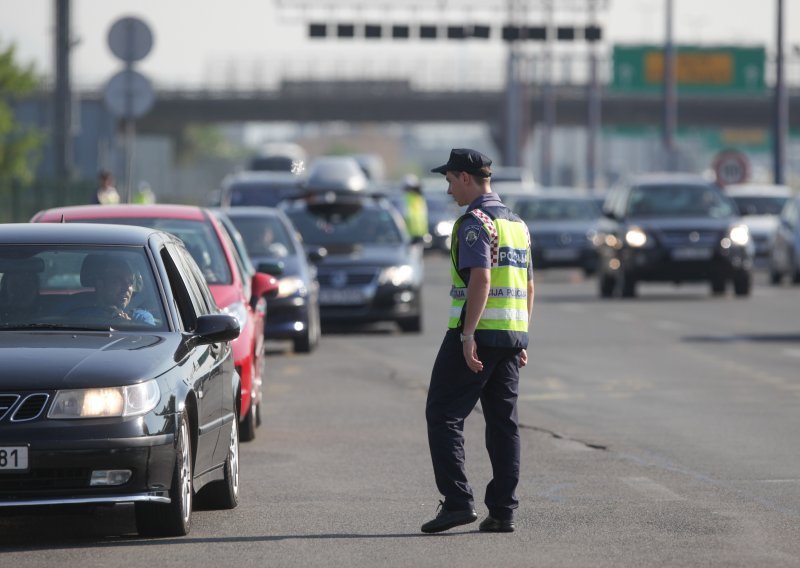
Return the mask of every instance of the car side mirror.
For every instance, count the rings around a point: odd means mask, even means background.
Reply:
[[[257,271],[275,276],[280,276],[283,274],[285,267],[285,263],[282,261],[266,261],[258,264]]]
[[[609,210],[603,210],[603,216],[607,218],[612,220],[616,220],[617,218],[613,211]]]
[[[252,296],[250,302],[252,308],[255,309],[258,303],[262,297],[269,299],[275,298],[278,294],[279,286],[277,279],[272,275],[261,272],[257,272],[253,277],[251,286],[252,292]]]
[[[206,314],[198,317],[196,329],[193,334],[195,345],[202,345],[234,340],[240,335],[240,329],[238,321],[235,317],[227,314]]]

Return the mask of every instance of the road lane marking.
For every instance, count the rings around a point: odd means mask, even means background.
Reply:
[[[655,501],[684,501],[685,498],[675,493],[666,487],[646,477],[623,477],[621,479],[625,484],[651,499]]]

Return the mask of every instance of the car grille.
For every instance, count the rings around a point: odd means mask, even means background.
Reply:
[[[377,276],[378,272],[373,269],[341,269],[339,270],[334,269],[326,271],[319,270],[318,279],[320,286],[327,287],[339,287],[365,285],[373,283]]]
[[[0,422],[8,417],[11,422],[22,422],[34,420],[41,416],[46,407],[49,395],[45,393],[34,393],[30,394],[12,393],[0,393]]]
[[[24,491],[35,490],[79,489],[88,487],[91,470],[86,468],[44,468],[35,469],[25,473],[0,477],[0,494],[6,494]]]
[[[682,229],[680,230],[665,230],[660,232],[661,239],[663,244],[668,247],[683,246],[698,246],[713,247],[718,243],[721,237],[720,233],[716,231],[706,230],[692,230]]]

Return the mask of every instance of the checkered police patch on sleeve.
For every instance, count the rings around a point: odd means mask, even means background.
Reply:
[[[478,234],[479,229],[472,227],[466,230],[465,237],[465,242],[468,246],[472,247],[478,240],[479,235]]]

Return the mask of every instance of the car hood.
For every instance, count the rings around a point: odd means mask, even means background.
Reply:
[[[331,266],[361,264],[365,265],[388,266],[412,263],[407,246],[394,244],[390,245],[367,244],[326,246],[328,253],[317,265],[322,266]],[[308,250],[316,250],[314,247]]]
[[[754,215],[752,216],[746,216],[742,218],[742,222],[747,225],[748,228],[752,234],[759,234],[770,235],[775,232],[779,224],[779,217],[772,215]]]
[[[181,338],[176,334],[154,335],[138,335],[127,333],[78,333],[33,331],[29,332],[5,332],[0,333],[0,366],[3,370],[0,379],[0,389],[42,390],[126,385],[157,377],[175,366],[175,354],[181,344]]]
[[[658,231],[681,230],[716,230],[723,231],[735,223],[738,218],[714,218],[700,217],[670,218],[666,219],[658,218],[640,217],[642,218],[631,218],[626,222],[630,226],[638,226],[646,229]]]
[[[544,221],[534,221],[527,223],[531,235],[551,233],[572,233],[585,232],[596,227],[597,221],[588,219],[586,220],[580,220]]]

